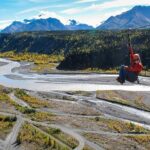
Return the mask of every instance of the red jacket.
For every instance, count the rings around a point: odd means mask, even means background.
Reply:
[[[143,66],[141,62],[137,63],[134,62],[134,53],[132,48],[130,45],[129,49],[130,53],[130,65],[128,69],[128,71],[134,72],[134,73],[138,74],[142,71],[143,67]]]

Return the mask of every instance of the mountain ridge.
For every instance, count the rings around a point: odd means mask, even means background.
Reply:
[[[107,30],[108,29],[120,29],[137,28],[141,26],[143,26],[150,25],[150,6],[136,6],[131,9],[119,15],[109,17],[104,23],[97,27],[97,29]]]
[[[22,22],[18,21],[15,21],[10,25],[4,29],[3,28],[2,33],[12,33],[17,32],[34,31],[54,31],[71,30],[90,30],[94,29],[93,27],[86,24],[77,23],[75,20],[70,20],[70,24],[68,25],[64,25],[61,21],[56,18],[52,18],[50,17],[46,19],[32,19],[30,20],[26,19]],[[72,23],[73,22],[75,23]]]
[[[94,29],[101,30],[122,30],[130,28],[134,29],[139,27],[142,26],[150,25],[150,6],[136,6],[131,9],[119,15],[109,17],[109,18],[100,25],[98,27],[94,28],[94,27],[87,24],[81,23],[79,23],[75,20],[69,20],[71,24],[67,25],[63,24],[59,19],[50,17],[46,19],[38,18],[40,19],[26,19],[22,22],[18,21],[15,21],[10,25],[1,31],[1,33],[12,33],[16,32],[35,31],[54,31],[73,30],[96,30]]]

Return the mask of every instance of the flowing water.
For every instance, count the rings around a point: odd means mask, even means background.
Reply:
[[[0,62],[4,62],[8,64],[0,66],[0,84],[1,84],[8,87],[20,88],[29,90],[40,91],[78,91],[78,90],[82,91],[86,91],[107,90],[117,90],[138,91],[150,91],[150,78],[141,77],[140,81],[148,83],[148,85],[142,85],[132,84],[128,83],[124,85],[121,85],[115,81],[116,75],[96,74],[46,74],[48,75],[32,73],[34,74],[25,73],[21,73],[15,69],[15,71],[11,71],[15,68],[23,66],[18,62],[12,61],[5,59],[0,59]]]

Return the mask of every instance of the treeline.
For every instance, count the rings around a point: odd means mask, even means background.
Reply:
[[[13,50],[17,53],[24,52],[28,52],[44,54],[60,54],[65,56],[65,58],[58,67],[60,69],[77,69],[96,68],[100,68],[105,69],[117,67],[123,64],[128,64],[129,60],[127,46],[127,41],[128,41],[127,37],[128,31],[101,31],[94,30],[90,31],[68,31],[46,32],[28,32],[12,34],[0,34],[0,51],[3,52]],[[131,33],[132,44],[134,49],[137,53],[140,53],[142,61],[145,66],[150,67],[150,30],[132,30]]]
[[[10,58],[11,60],[18,61],[23,61],[34,62],[34,64],[45,64],[56,63],[60,63],[64,59],[63,55],[56,54],[54,55],[55,54],[49,55],[45,54],[31,53],[27,52],[17,53],[14,51],[9,51],[1,53],[0,52],[0,57],[5,58]]]

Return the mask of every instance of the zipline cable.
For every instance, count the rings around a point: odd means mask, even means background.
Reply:
[[[135,28],[129,28],[128,31],[128,46],[131,46],[132,47],[131,43],[131,39],[130,34],[131,36],[131,30],[141,29],[145,28],[144,29],[147,27],[150,27],[150,24],[142,26],[139,26]]]
[[[131,47],[132,48],[131,40],[131,36],[129,35],[131,35],[131,31],[134,30],[141,29],[146,29],[144,28],[149,29],[150,29],[150,28],[146,28],[146,27],[150,27],[150,24],[144,26],[140,26],[136,28],[129,28],[128,31],[128,35],[127,33],[128,39],[128,48]],[[145,74],[146,77],[146,73],[148,68],[147,67],[145,68],[144,66]]]

